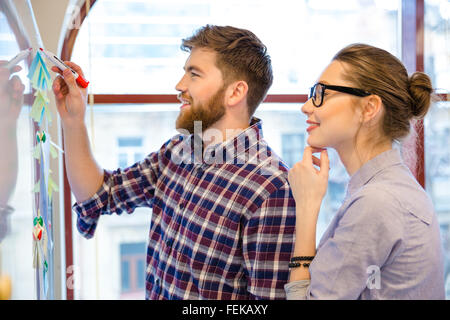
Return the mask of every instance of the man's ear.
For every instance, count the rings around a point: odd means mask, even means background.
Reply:
[[[247,96],[248,92],[248,85],[246,81],[241,80],[232,83],[229,85],[226,91],[225,99],[226,99],[225,103],[230,106],[234,106],[239,104],[243,102],[246,103]]]
[[[375,120],[382,116],[383,110],[383,104],[381,98],[377,95],[371,95],[369,96],[364,98],[363,106],[362,121],[365,124],[371,124],[378,121]]]

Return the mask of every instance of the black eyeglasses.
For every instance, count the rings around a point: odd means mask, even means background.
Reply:
[[[321,83],[317,83],[311,88],[310,92],[309,99],[313,98],[312,99],[314,106],[319,107],[323,104],[325,89],[336,91],[353,95],[361,97],[365,97],[371,95],[371,93],[361,89],[354,88],[342,86],[326,85]]]

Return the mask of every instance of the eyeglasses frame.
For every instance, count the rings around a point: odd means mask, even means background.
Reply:
[[[343,86],[329,85],[328,85],[318,82],[312,87],[311,86],[310,93],[308,99],[309,99],[313,98],[313,94],[315,89],[317,85],[321,85],[323,90],[322,89],[321,98],[321,102],[318,106],[317,104],[316,106],[315,99],[312,99],[314,106],[318,108],[322,106],[324,101],[324,94],[326,89],[331,90],[343,93],[345,93],[361,97],[365,97],[370,95],[372,94],[362,89]]]

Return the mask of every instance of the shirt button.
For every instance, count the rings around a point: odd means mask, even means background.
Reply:
[[[170,238],[166,240],[166,245],[169,247],[171,247],[173,243],[173,239]]]
[[[181,202],[179,205],[179,209],[182,210],[183,210],[185,206],[184,202]]]

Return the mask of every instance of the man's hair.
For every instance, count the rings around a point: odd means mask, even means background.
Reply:
[[[189,52],[194,48],[204,48],[212,50],[217,53],[217,66],[221,71],[226,85],[234,81],[243,80],[247,82],[248,88],[247,102],[249,115],[251,117],[260,103],[263,101],[273,81],[271,59],[267,52],[266,46],[250,31],[229,26],[223,26],[207,25],[197,30],[191,37],[182,40],[181,50]]]

